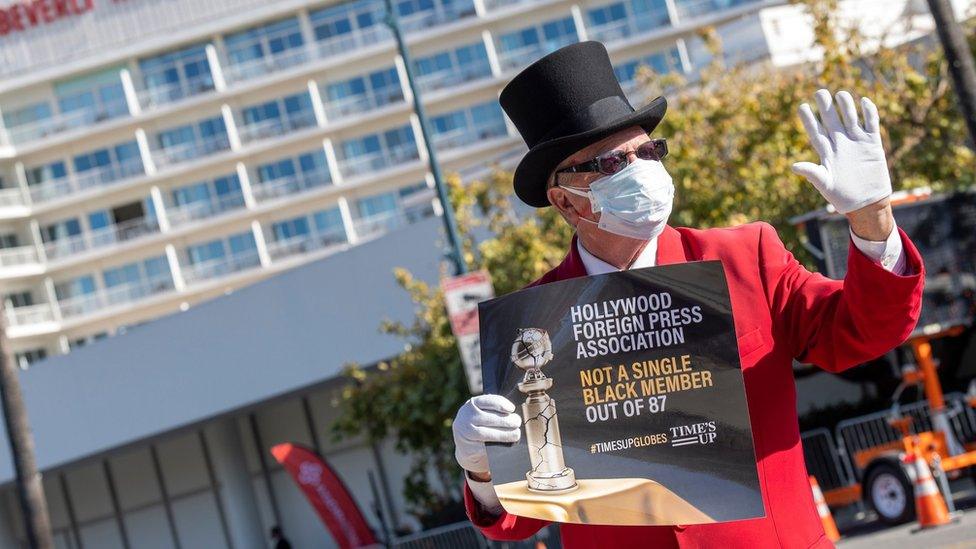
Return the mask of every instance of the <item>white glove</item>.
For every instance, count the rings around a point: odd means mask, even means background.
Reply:
[[[457,461],[462,468],[475,473],[487,473],[489,469],[485,442],[516,443],[521,437],[521,419],[515,412],[515,405],[501,395],[486,394],[473,397],[460,407],[453,423],[453,433],[456,447],[455,456]]]
[[[819,155],[821,163],[797,162],[792,165],[793,172],[806,178],[838,212],[845,214],[876,202],[891,195],[892,189],[880,133],[880,123],[877,107],[866,97],[861,99],[864,122],[863,129],[859,124],[857,111],[852,95],[846,91],[838,92],[834,103],[828,90],[821,89],[814,93],[822,125],[806,102],[799,107],[799,115],[812,145]]]

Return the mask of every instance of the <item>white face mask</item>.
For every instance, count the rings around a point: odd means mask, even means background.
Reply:
[[[637,239],[650,240],[662,232],[672,209],[674,192],[673,180],[660,161],[636,159],[618,172],[595,180],[586,191],[560,185],[565,190],[589,199],[593,213],[600,213],[600,221],[596,222],[580,217],[591,223],[596,223],[600,229],[619,235]]]

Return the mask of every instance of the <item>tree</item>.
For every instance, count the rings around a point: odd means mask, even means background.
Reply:
[[[761,219],[775,224],[788,247],[803,256],[796,231],[788,222],[791,216],[824,206],[817,191],[789,170],[793,161],[817,159],[796,116],[797,106],[819,88],[844,89],[873,98],[881,113],[890,167],[897,189],[927,185],[942,191],[973,183],[975,172],[974,152],[967,147],[964,126],[956,108],[944,61],[937,48],[918,43],[864,55],[863,40],[851,30],[839,29],[832,17],[837,0],[817,0],[806,3],[816,23],[817,43],[827,52],[822,63],[783,71],[764,66],[725,67],[715,32],[703,33],[714,59],[693,78],[642,72],[649,90],[666,90],[672,107],[655,134],[668,137],[672,154],[664,161],[677,186],[677,200],[671,224],[702,227],[721,226]],[[405,352],[371,370],[352,364],[344,371],[350,381],[337,404],[342,409],[333,431],[338,438],[364,435],[373,440],[395,437],[397,449],[414,457],[404,494],[426,526],[464,516],[450,513],[460,505],[460,471],[454,462],[451,423],[457,409],[469,395],[439,289],[398,269],[394,276],[416,303],[416,316],[409,322],[384,322],[381,331],[404,339]],[[489,270],[498,296],[514,291],[540,276],[563,258],[572,231],[551,208],[525,214],[512,208],[511,173],[496,171],[491,177],[462,186],[456,177],[449,178],[450,196],[456,210],[468,266]],[[475,230],[492,235],[477,243],[472,237]]]

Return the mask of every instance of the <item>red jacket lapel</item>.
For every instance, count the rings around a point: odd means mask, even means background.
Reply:
[[[669,225],[666,225],[663,232],[659,235],[657,243],[656,260],[656,265],[663,265],[688,262],[690,256],[685,249],[680,232]]]

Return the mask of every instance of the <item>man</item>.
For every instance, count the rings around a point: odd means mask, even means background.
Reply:
[[[282,529],[276,525],[271,528],[271,537],[273,542],[275,542],[274,549],[292,549],[292,546],[289,541],[284,535]]]
[[[891,185],[881,141],[878,112],[868,98],[861,101],[863,125],[851,94],[818,91],[815,97],[821,121],[805,103],[799,113],[821,163],[797,162],[792,171],[807,178],[838,211],[847,215],[852,230],[848,272],[844,281],[834,281],[805,270],[784,247],[772,226],[757,222],[732,228],[700,230],[667,226],[675,186],[661,161],[666,153],[665,142],[648,137],[665,113],[666,101],[660,97],[636,112],[623,96],[604,47],[599,42],[584,42],[564,47],[524,69],[503,90],[499,100],[530,148],[513,175],[516,194],[532,207],[554,206],[576,232],[565,260],[532,285],[588,275],[695,260],[721,260],[728,280],[740,358],[753,433],[766,518],[706,525],[634,527],[568,524],[561,526],[564,547],[829,547],[812,500],[799,439],[792,362],[794,358],[836,372],[882,355],[908,337],[919,315],[924,272],[920,255],[905,234],[896,227],[889,202]],[[511,443],[519,441],[521,421],[513,403],[498,395],[480,395],[461,406],[454,423],[456,456],[466,475],[465,502],[470,519],[491,539],[525,539],[547,523],[540,520],[512,515],[502,509],[491,483],[484,442]]]

